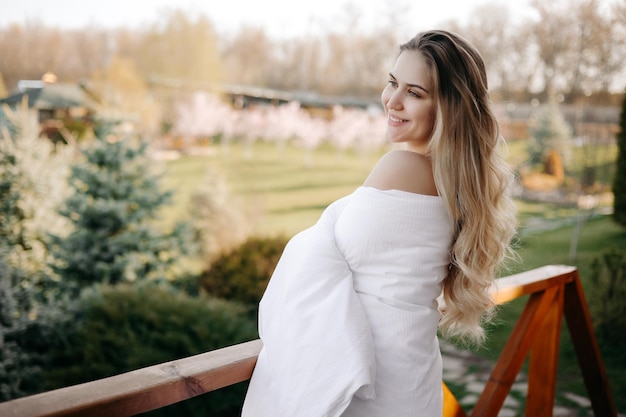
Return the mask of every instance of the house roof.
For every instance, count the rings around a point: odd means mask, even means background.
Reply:
[[[288,91],[249,86],[228,84],[219,87],[221,93],[231,96],[238,96],[243,97],[250,101],[262,101],[269,102],[273,101],[285,103],[292,101],[297,101],[304,107],[329,107],[335,105],[340,105],[350,107],[357,107],[365,109],[379,105],[378,100],[370,100],[352,97],[322,95],[309,91]]]
[[[58,84],[45,84],[41,87],[29,88],[22,92],[17,93],[0,100],[0,104],[7,104],[11,106],[19,105],[22,101],[26,99],[30,108],[50,110],[59,109],[65,109],[79,107],[94,109],[98,106],[96,102],[79,84],[60,83]]]

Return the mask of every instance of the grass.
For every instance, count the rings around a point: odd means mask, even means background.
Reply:
[[[261,235],[292,235],[314,223],[327,205],[338,198],[351,192],[362,183],[384,149],[364,155],[349,151],[341,155],[329,147],[321,147],[308,156],[304,150],[289,146],[281,150],[273,144],[259,142],[254,146],[252,155],[247,155],[243,147],[234,144],[228,153],[218,147],[208,156],[187,156],[168,162],[164,186],[175,191],[174,204],[162,213],[166,225],[186,216],[190,196],[202,183],[208,170],[214,170],[223,176],[233,193],[256,220],[254,233]],[[554,205],[523,202],[518,202],[520,222],[529,229],[520,233],[521,238],[519,251],[521,262],[513,265],[509,274],[549,264],[572,264],[578,267],[584,286],[587,286],[591,260],[610,247],[626,248],[626,230],[618,227],[606,216],[600,216],[589,221],[583,227],[575,260],[570,260],[570,242],[573,235],[575,209]],[[476,353],[494,360],[504,345],[515,322],[519,316],[526,300],[520,299],[500,308],[498,325],[491,328],[488,344]],[[557,390],[572,392],[586,396],[567,330],[563,327]],[[615,395],[626,390],[626,366],[622,355],[614,355],[601,346],[618,410],[626,410],[626,397]],[[512,159],[524,160],[519,144],[513,144],[510,149]]]
[[[225,178],[232,194],[238,197],[255,224],[254,234],[265,235],[283,235],[290,236],[315,223],[324,208],[334,200],[351,192],[362,183],[382,152],[376,151],[369,155],[362,155],[349,151],[341,154],[329,147],[321,147],[309,155],[304,150],[289,146],[279,150],[274,144],[260,142],[255,145],[251,156],[240,146],[232,145],[228,153],[216,146],[214,154],[207,156],[189,156],[168,162],[164,183],[164,187],[175,191],[174,204],[163,211],[164,222],[171,225],[175,218],[186,215],[190,197],[196,188],[201,185],[208,170],[212,170]]]

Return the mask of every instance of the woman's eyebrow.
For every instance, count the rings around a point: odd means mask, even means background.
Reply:
[[[423,90],[425,93],[430,94],[428,90],[422,86],[418,84],[414,84],[408,83],[405,85],[408,85],[410,87],[417,88]],[[396,78],[390,71],[389,75],[395,82],[396,80]]]

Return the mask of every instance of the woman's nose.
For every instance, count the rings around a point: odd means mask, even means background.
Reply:
[[[400,95],[398,91],[395,91],[390,97],[388,103],[387,102],[387,107],[391,109],[398,110],[402,108],[402,101]]]

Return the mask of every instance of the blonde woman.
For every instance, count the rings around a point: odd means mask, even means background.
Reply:
[[[442,413],[442,367],[437,332],[478,343],[484,338],[482,326],[493,305],[487,291],[501,262],[506,258],[515,226],[515,209],[507,190],[512,177],[499,152],[501,140],[488,93],[485,67],[477,50],[460,36],[446,31],[427,31],[403,44],[381,96],[387,119],[386,136],[395,149],[384,155],[360,188],[329,206],[315,225],[290,239],[260,304],[259,332],[264,344],[253,374],[243,408],[243,416],[277,416],[440,417]],[[443,291],[443,303],[436,302]]]

